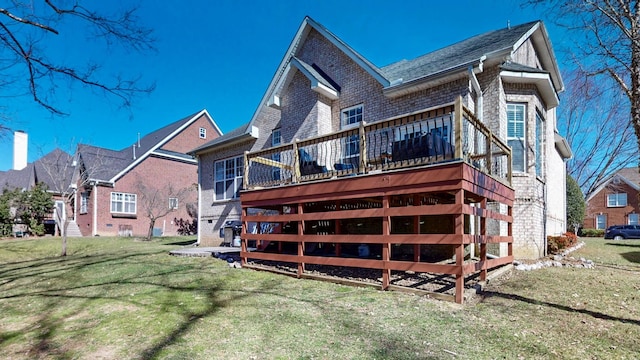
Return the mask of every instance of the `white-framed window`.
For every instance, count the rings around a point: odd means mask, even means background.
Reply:
[[[215,201],[219,201],[233,199],[239,197],[239,192],[242,188],[243,184],[243,156],[240,156],[218,161],[214,163],[215,195]]]
[[[544,133],[544,124],[542,116],[536,111],[536,126],[535,149],[535,159],[536,163],[535,164],[536,174],[539,178],[543,176],[542,169],[543,171],[543,163],[544,159],[543,155]]]
[[[170,197],[169,200],[169,209],[175,210],[178,209],[178,204],[179,206],[178,199],[179,198]]]
[[[632,213],[628,215],[628,224],[631,225],[640,225],[640,221],[639,214],[635,213]]]
[[[607,207],[623,207],[627,205],[627,194],[625,193],[617,193],[613,194],[608,194],[607,197]]]
[[[598,214],[600,215],[596,215],[596,229],[606,229],[606,227],[607,219],[606,214]]]
[[[88,211],[88,201],[89,193],[87,192],[81,192],[80,203],[80,214],[86,214]]]
[[[507,141],[512,150],[512,157],[513,171],[520,172],[525,172],[526,166],[526,140],[525,136],[526,132],[526,120],[525,122],[526,106],[523,104],[519,104],[511,103],[507,105]]]
[[[349,125],[358,124],[363,121],[363,104],[358,105],[341,110],[341,127],[344,129],[349,127]]]
[[[281,135],[281,129],[277,128],[279,129],[274,129],[272,132],[272,144],[271,144],[273,147],[281,145],[282,140]],[[272,174],[272,179],[275,180],[280,180],[281,178],[281,169],[277,167],[273,167]],[[272,160],[279,162],[281,161],[281,155],[279,152],[277,153],[272,154]]]
[[[136,214],[136,204],[137,198],[136,194],[125,193],[115,192],[111,192],[111,213]]]
[[[363,121],[363,105],[362,104],[341,110],[341,126],[343,130],[357,126]],[[348,163],[357,163],[360,149],[359,142],[359,135],[353,135],[344,139],[343,148],[343,162]]]
[[[199,130],[199,137],[202,139],[206,139],[206,128],[200,127]]]

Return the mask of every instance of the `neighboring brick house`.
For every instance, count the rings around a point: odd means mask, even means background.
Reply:
[[[75,196],[75,220],[70,226],[77,225],[83,236],[145,236],[149,228],[149,219],[145,214],[145,207],[152,202],[151,197],[157,196],[158,206],[175,208],[173,212],[157,220],[153,231],[154,235],[176,235],[179,229],[173,218],[193,221],[188,212],[195,212],[197,200],[196,185],[198,181],[197,164],[196,160],[186,152],[198,144],[203,144],[219,137],[223,134],[205,109],[157,130],[141,138],[130,146],[118,151],[86,145],[78,145],[75,179],[77,188]],[[193,207],[191,211],[187,210],[188,206]]]
[[[586,207],[585,218],[583,224],[583,228],[600,229],[605,229],[609,226],[627,224],[640,225],[640,177],[639,168],[635,167],[631,167],[622,169],[605,179],[586,200]]]
[[[330,133],[356,125],[361,121],[370,123],[407,115],[453,103],[458,97],[496,134],[513,148],[513,185],[516,191],[516,201],[513,208],[513,255],[517,258],[538,258],[546,253],[546,235],[563,233],[566,228],[565,203],[565,159],[571,157],[571,151],[563,137],[557,133],[555,109],[559,101],[557,94],[565,89],[544,24],[538,21],[485,33],[411,60],[402,60],[384,67],[377,67],[320,24],[307,17],[302,22],[251,120],[244,126],[192,150],[199,160],[199,244],[207,245],[220,243],[219,231],[226,221],[241,219],[241,207],[239,200],[244,171],[243,152],[258,150]]]
[[[65,203],[61,196],[63,192],[67,191],[73,175],[72,156],[62,150],[57,148],[31,163],[26,162],[27,145],[26,140],[27,138],[25,133],[20,133],[15,136],[22,139],[22,148],[14,147],[14,157],[19,158],[24,158],[24,162],[14,161],[14,168],[6,171],[0,171],[0,191],[7,189],[16,189],[29,190],[39,183],[45,184],[52,197],[55,204],[53,212],[45,221],[45,233],[50,235],[61,234],[62,223],[68,214],[72,214],[72,209],[64,206]],[[65,189],[60,188],[61,184],[67,184]],[[60,213],[60,217],[55,215]]]

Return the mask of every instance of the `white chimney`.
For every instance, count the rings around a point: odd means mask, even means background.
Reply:
[[[18,130],[14,132],[14,146],[13,153],[14,151],[13,164],[13,170],[21,170],[27,167],[28,135],[24,131]]]

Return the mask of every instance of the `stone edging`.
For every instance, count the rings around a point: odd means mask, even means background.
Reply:
[[[521,262],[516,260],[513,264],[516,270],[527,271],[536,270],[547,267],[565,267],[584,268],[591,269],[595,267],[594,261],[583,258],[577,259],[573,257],[567,257],[567,255],[585,245],[583,241],[574,246],[565,250],[559,254],[553,255],[553,259],[541,260],[535,263],[530,264]]]

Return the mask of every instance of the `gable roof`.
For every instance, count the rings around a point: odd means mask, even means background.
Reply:
[[[622,181],[627,184],[632,188],[639,192],[640,192],[640,168],[636,167],[627,167],[619,170],[615,173],[611,175],[606,178],[600,183],[586,200],[587,201],[591,200],[595,195],[599,193],[610,183],[616,180]]]
[[[28,189],[35,184],[34,174],[33,169],[33,163],[28,163],[26,167],[20,170],[16,170],[12,169],[5,171],[0,171],[0,189]]]
[[[33,162],[28,164],[24,169],[3,171],[0,172],[0,188],[19,189],[23,189],[27,190],[38,183],[44,183],[51,192],[58,193],[65,191],[71,183],[73,172],[72,156],[58,148],[57,148]]]
[[[382,85],[384,95],[393,97],[415,91],[423,87],[427,87],[450,76],[467,76],[470,67],[482,69],[483,63],[501,63],[509,60],[517,49],[530,38],[539,53],[540,60],[546,71],[523,66],[507,65],[506,70],[511,70],[504,75],[513,77],[518,74],[525,73],[535,74],[531,77],[537,82],[546,82],[545,87],[553,92],[545,97],[553,105],[558,93],[564,90],[564,86],[546,29],[541,21],[534,21],[481,34],[410,60],[402,60],[380,68],[376,66],[323,26],[307,16],[303,20],[285,54],[250,121],[233,132],[235,138],[216,139],[192,151],[193,154],[218,145],[223,141],[237,141],[252,137],[254,124],[263,106],[279,106],[278,92],[287,82],[292,72],[301,71],[311,82],[313,90],[333,96],[338,96],[338,92],[331,80],[326,78],[312,67],[295,57],[296,51],[306,39],[312,29],[318,32]]]
[[[135,143],[118,151],[84,144],[78,146],[78,156],[80,161],[89,175],[90,180],[108,183],[113,183],[145,159],[153,155],[182,161],[195,163],[193,157],[185,154],[161,149],[161,147],[175,136],[202,116],[206,116],[220,134],[223,134],[205,109],[199,111],[154,131],[141,138]]]

